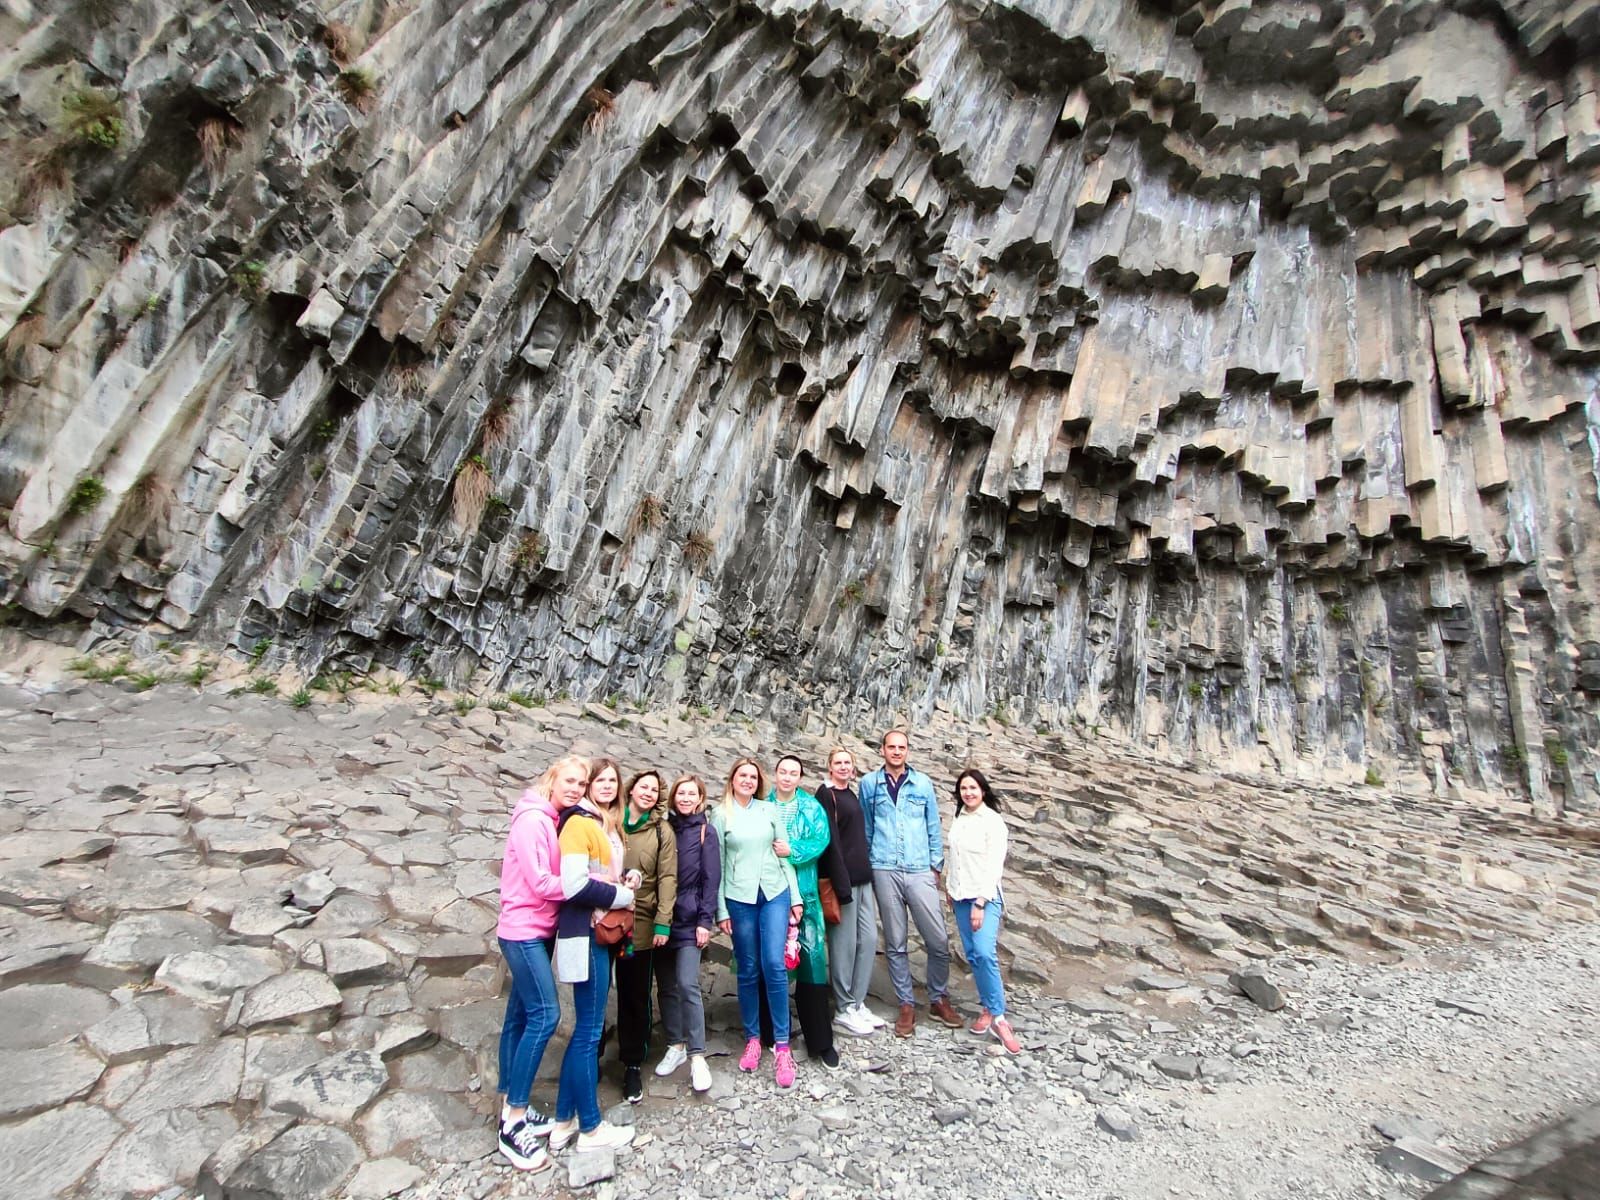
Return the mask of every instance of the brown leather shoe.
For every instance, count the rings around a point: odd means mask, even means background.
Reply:
[[[916,1011],[914,1005],[908,1004],[901,1004],[899,1009],[894,1028],[894,1032],[897,1037],[909,1037],[913,1035],[916,1018]]]
[[[954,1009],[947,997],[942,997],[930,1004],[929,1011],[933,1017],[948,1027],[957,1029],[962,1028],[964,1023],[963,1019]]]

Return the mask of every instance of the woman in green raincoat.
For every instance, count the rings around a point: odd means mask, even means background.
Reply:
[[[839,1065],[829,1010],[829,976],[825,928],[818,891],[818,862],[830,848],[830,833],[826,813],[813,794],[799,787],[804,768],[799,759],[789,754],[779,759],[774,770],[774,787],[766,799],[777,807],[787,830],[790,851],[788,862],[794,869],[804,909],[799,928],[800,959],[792,974],[796,982],[795,1005],[808,1056],[832,1069]],[[765,1040],[771,1023],[763,992],[762,1032]]]

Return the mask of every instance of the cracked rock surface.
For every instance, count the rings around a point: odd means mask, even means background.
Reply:
[[[1447,796],[1512,791],[1548,812],[1596,807],[1600,626],[1596,624],[1600,133],[1594,6],[1392,0],[1243,3],[1179,0],[564,0],[516,6],[436,0],[135,1],[117,22],[88,0],[37,0],[0,12],[0,144],[16,167],[0,187],[0,594],[24,620],[78,628],[89,643],[127,629],[233,646],[314,670],[386,666],[460,686],[713,705],[780,720],[878,718],[897,708],[1103,727],[1162,752],[1229,757],[1243,769],[1407,780]],[[246,866],[282,860],[283,846],[257,828],[220,824],[211,846]]]

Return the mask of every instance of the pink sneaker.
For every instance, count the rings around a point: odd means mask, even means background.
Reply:
[[[738,1063],[738,1067],[741,1071],[752,1072],[756,1070],[760,1063],[762,1052],[762,1047],[759,1037],[749,1039]]]
[[[788,1044],[777,1046],[775,1056],[775,1078],[777,1085],[781,1088],[788,1088],[793,1086],[796,1076],[795,1065],[791,1050]]]

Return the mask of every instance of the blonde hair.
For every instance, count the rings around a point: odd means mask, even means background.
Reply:
[[[576,767],[585,777],[587,786],[589,763],[583,756],[568,754],[554,761],[539,777],[534,785],[535,790],[549,800],[553,799],[554,788],[559,777],[567,768]]]
[[[589,770],[585,794],[600,815],[607,835],[622,838],[622,824],[621,815],[624,802],[622,790],[622,777],[619,764],[608,758],[597,758],[588,763]],[[608,768],[616,775],[618,789],[617,794],[610,805],[602,805],[592,796],[591,791],[594,780]]]
[[[730,768],[721,799],[720,806],[725,819],[731,818],[731,809],[734,804],[732,783],[734,775],[745,766],[751,766],[757,773],[757,786],[752,800],[762,799],[767,790],[766,775],[759,762],[749,757],[741,757],[734,762]]]
[[[852,752],[845,747],[837,745],[830,749],[825,760],[827,768],[831,771],[832,763],[835,757],[841,754],[845,755],[850,761],[853,769],[855,766],[854,757]]]
[[[707,789],[703,781],[699,776],[691,774],[681,776],[673,782],[667,794],[666,805],[669,814],[677,811],[675,805],[677,793],[681,787],[692,784],[699,790],[699,800],[693,811],[697,813],[705,811],[708,801]]]

